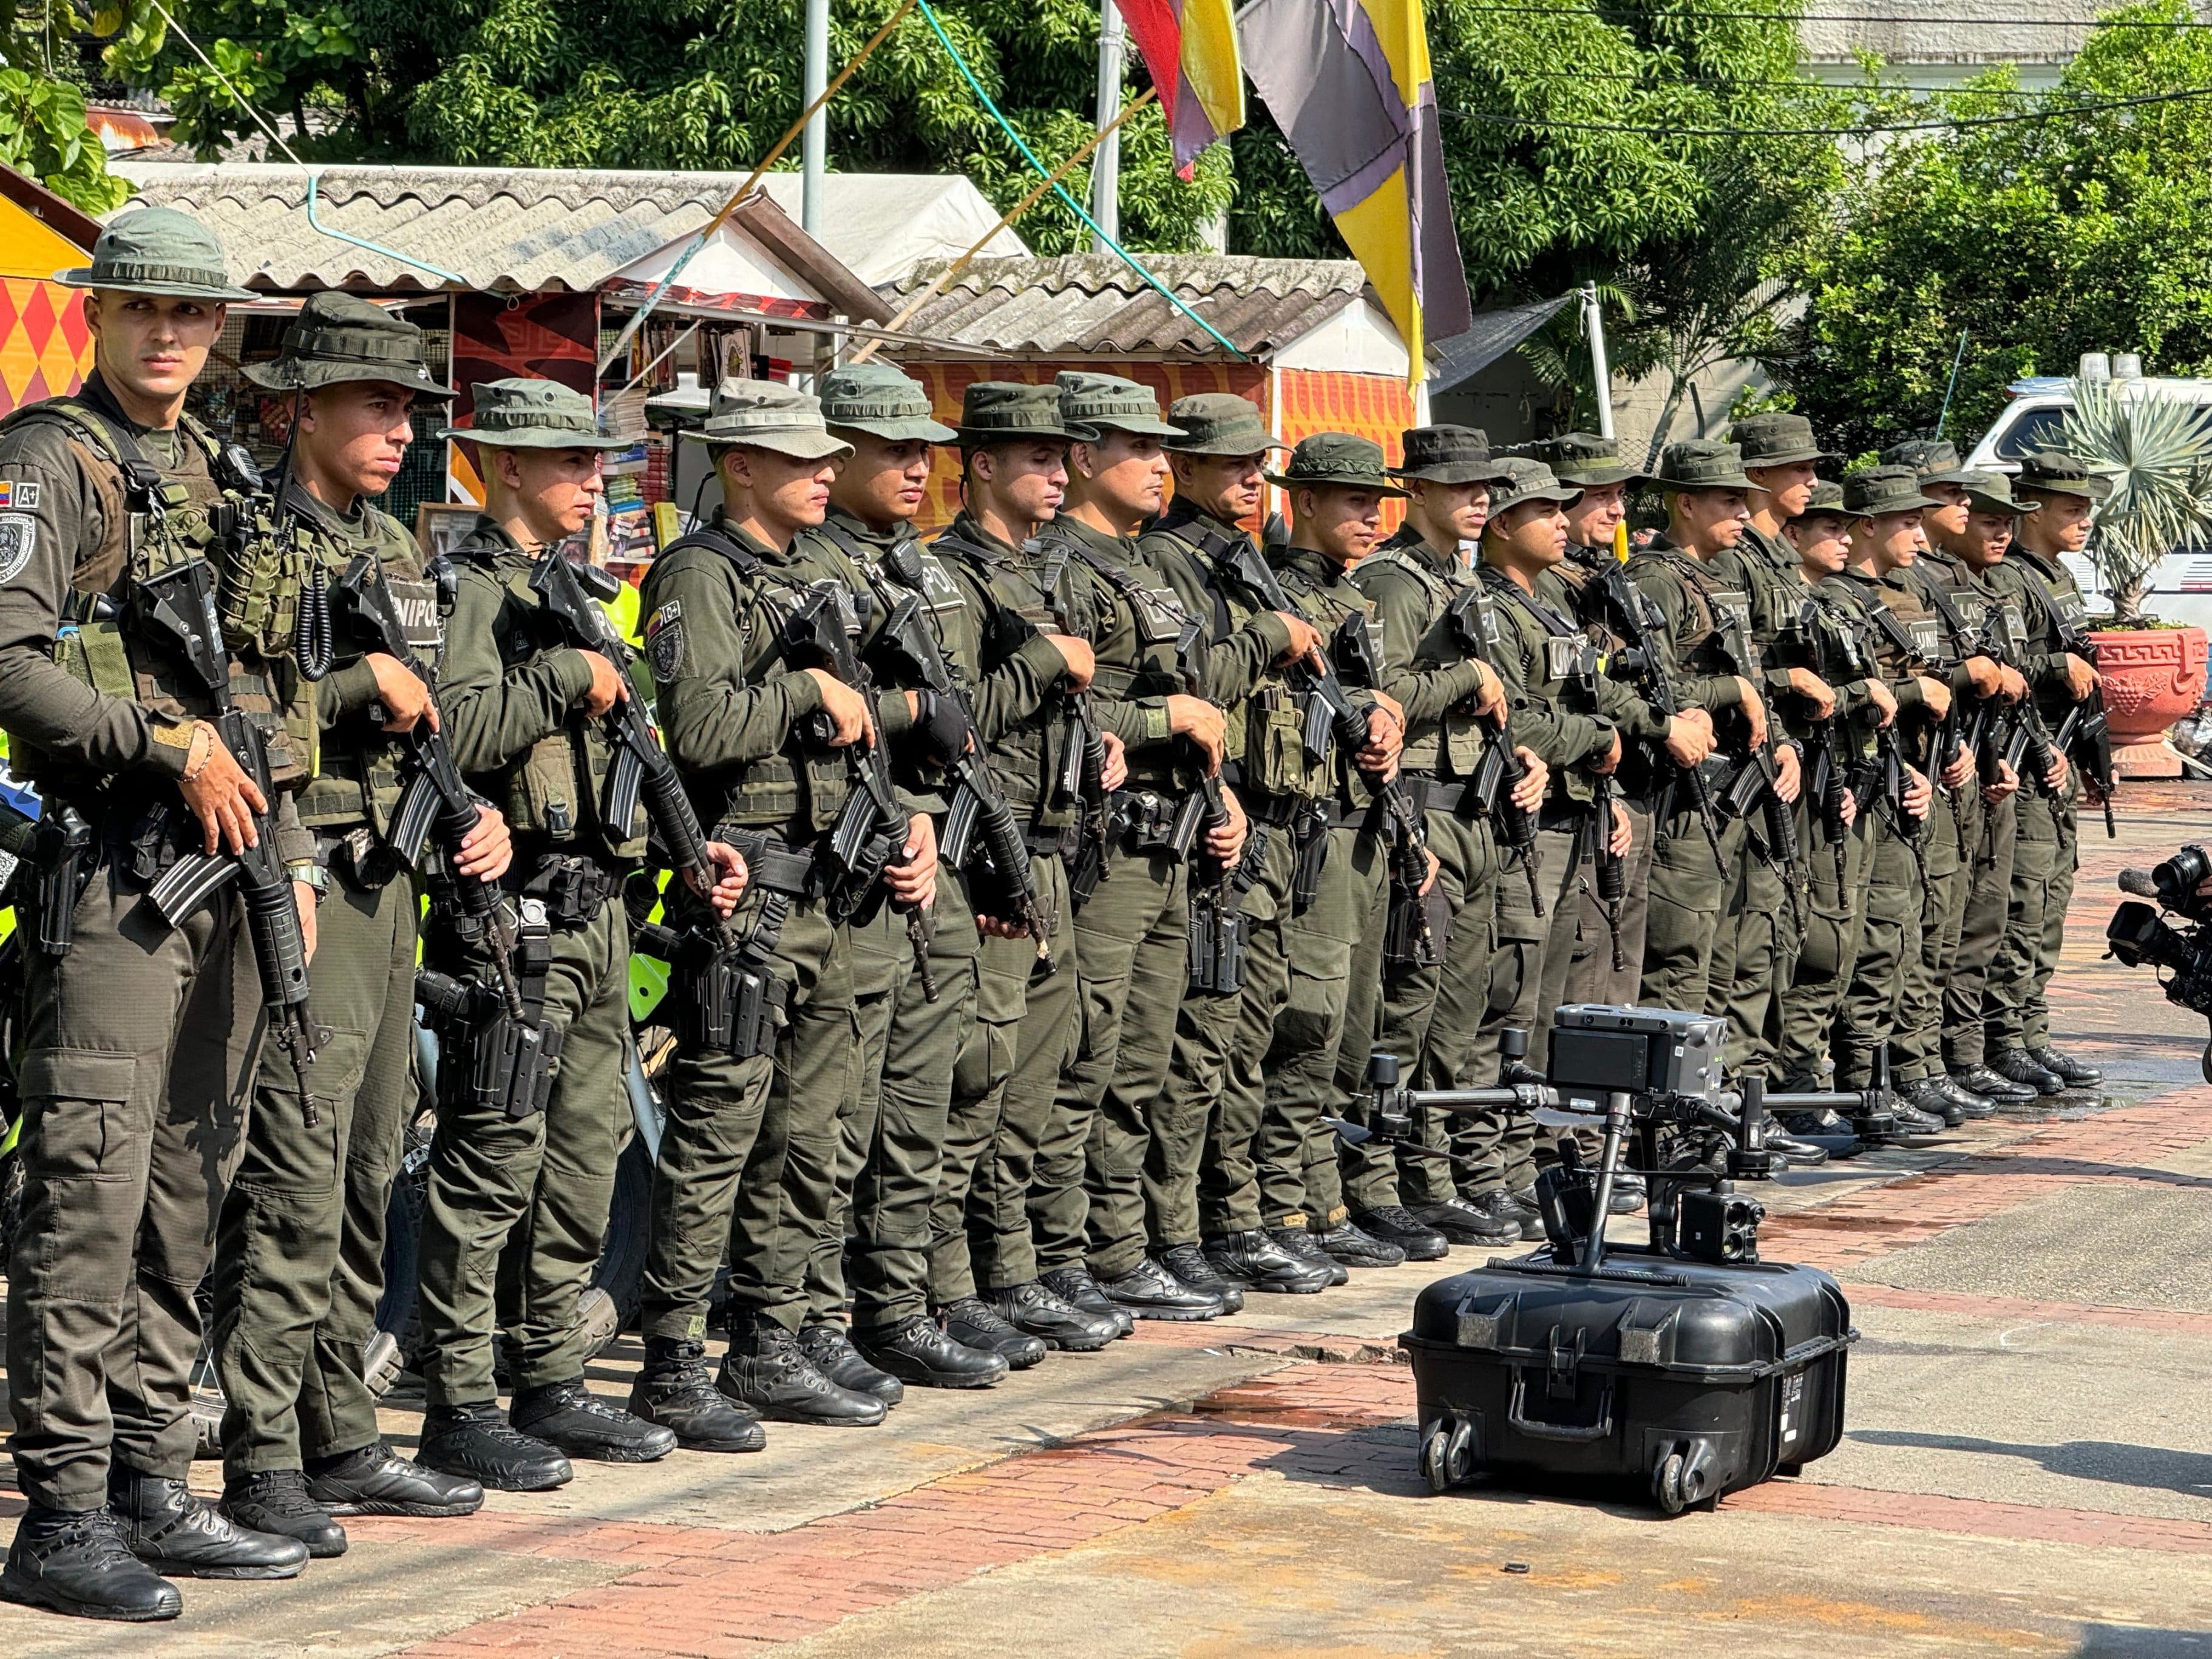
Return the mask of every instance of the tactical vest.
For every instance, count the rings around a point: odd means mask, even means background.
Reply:
[[[1410,666],[1419,672],[1461,666],[1469,659],[1447,614],[1448,608],[1476,578],[1470,573],[1457,579],[1437,570],[1425,552],[1404,541],[1385,544],[1360,562],[1359,574],[1384,569],[1401,570],[1417,584],[1426,598],[1427,626],[1416,641]],[[1401,761],[1401,769],[1409,774],[1462,779],[1472,777],[1479,768],[1487,736],[1470,707],[1455,706],[1437,719],[1411,721]],[[1493,603],[1486,591],[1476,602],[1486,661],[1506,643]]]
[[[557,848],[628,862],[644,856],[647,817],[641,801],[628,826],[605,825],[600,809],[613,751],[599,722],[571,705],[561,730],[537,740],[526,751],[476,781],[488,798],[499,803],[514,833],[540,839]],[[457,582],[486,583],[503,594],[511,613],[519,613],[519,626],[501,638],[503,667],[515,668],[551,650],[572,648],[572,641],[556,620],[546,613],[528,580],[537,559],[526,552],[471,536],[453,551]]]
[[[1099,630],[1091,643],[1103,647],[1114,639],[1125,616],[1130,660],[1118,660],[1101,648],[1096,665],[1092,689],[1110,701],[1127,702],[1180,694],[1187,684],[1177,653],[1186,626],[1193,620],[1171,587],[1142,580],[1137,573],[1071,534],[1054,534],[1048,530],[1048,560],[1064,556],[1072,584],[1078,568],[1086,571]],[[1187,745],[1152,744],[1128,751],[1128,786],[1188,793],[1200,779]]]
[[[93,485],[102,522],[102,542],[70,574],[71,592],[52,647],[52,660],[102,696],[135,702],[163,723],[180,723],[212,714],[212,705],[164,648],[136,635],[127,586],[195,557],[207,558],[217,580],[219,607],[227,593],[224,544],[251,501],[216,477],[220,447],[197,422],[185,416],[178,428],[179,461],[173,472],[160,470],[125,428],[81,396],[48,400],[16,411],[0,423],[0,431],[38,422],[59,426]],[[231,644],[229,674],[232,701],[263,732],[272,783],[281,793],[296,791],[313,775],[318,763],[318,734],[311,694],[294,664],[280,656],[266,657]],[[100,781],[24,743],[16,766],[29,781],[66,794],[99,787]],[[112,616],[98,616],[96,600],[117,599]]]
[[[1372,602],[1348,581],[1326,586],[1291,562],[1298,550],[1284,549],[1272,563],[1287,596],[1300,614],[1322,634],[1325,646],[1346,618],[1356,616],[1372,623]],[[1374,800],[1374,791],[1365,776],[1358,770],[1342,744],[1337,744],[1332,758],[1333,774],[1322,773],[1312,799],[1336,796],[1341,804],[1357,811]],[[1304,721],[1293,737],[1302,743]]]
[[[963,532],[962,520],[932,543],[932,550],[967,568],[975,580],[990,590],[1000,606],[981,632],[979,678],[989,676],[1013,657],[1035,633],[1074,633],[1038,586],[1039,569],[1028,560],[1008,553]],[[990,759],[1011,804],[1029,812],[1032,826],[1047,830],[1064,829],[1075,820],[1076,796],[1063,787],[1071,741],[1068,699],[1063,691],[1054,689],[1018,723],[989,740]]]
[[[1631,564],[1632,575],[1656,565],[1675,580],[1686,603],[1683,623],[1674,641],[1678,656],[1686,671],[1702,676],[1748,675],[1756,670],[1737,666],[1726,646],[1723,632],[1730,617],[1749,623],[1749,597],[1741,590],[1728,586],[1696,559],[1670,549],[1652,548],[1639,555]]]

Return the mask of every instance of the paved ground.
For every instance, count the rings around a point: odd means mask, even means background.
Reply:
[[[1673,1522],[1639,1507],[1486,1489],[1430,1498],[1413,1475],[1413,1387],[1392,1344],[1433,1266],[1368,1274],[1320,1298],[1259,1298],[1231,1325],[1148,1328],[1102,1355],[1062,1357],[981,1395],[915,1395],[876,1431],[774,1430],[767,1453],[737,1460],[683,1455],[645,1470],[587,1468],[558,1495],[501,1498],[466,1522],[356,1521],[351,1553],[285,1586],[187,1585],[185,1619],[155,1632],[69,1626],[0,1607],[0,1653],[14,1656],[367,1654],[690,1656],[785,1650],[801,1656],[1147,1655],[1651,1654],[1725,1644],[1747,1653],[2212,1654],[2212,1094],[2197,1073],[2203,1022],[2162,1002],[2148,975],[2098,961],[2115,871],[2212,833],[2212,791],[2136,786],[2119,843],[2088,842],[2060,994],[2060,1027],[2113,1081],[2048,1119],[1978,1127],[1933,1150],[1885,1154],[1770,1187],[1765,1255],[1825,1265],[1844,1279],[1863,1340],[1852,1354],[1846,1440],[1799,1480],[1771,1483]],[[639,1355],[623,1343],[593,1368],[596,1386],[622,1395]],[[386,1419],[394,1443],[410,1445],[418,1419],[402,1400]],[[0,1462],[0,1522],[21,1511]]]

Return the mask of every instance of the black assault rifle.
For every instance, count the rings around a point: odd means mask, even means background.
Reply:
[[[1534,914],[1540,918],[1546,914],[1536,859],[1537,817],[1513,799],[1513,792],[1528,775],[1528,767],[1520,758],[1509,707],[1502,707],[1491,725],[1491,737],[1471,786],[1479,810],[1499,827],[1503,839],[1524,871]],[[1468,586],[1449,603],[1445,615],[1462,653],[1489,667],[1488,646],[1480,619],[1485,596],[1478,586]]]

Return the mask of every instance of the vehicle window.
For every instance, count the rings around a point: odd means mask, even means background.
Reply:
[[[2005,461],[2019,462],[2035,451],[2063,447],[2065,410],[2060,407],[2048,406],[2027,411],[1996,439],[1996,455]]]

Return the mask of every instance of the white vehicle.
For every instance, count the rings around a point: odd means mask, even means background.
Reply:
[[[2036,450],[2063,446],[2065,415],[2073,407],[2073,379],[2049,375],[2019,380],[2008,387],[2010,401],[1972,450],[1966,463],[1970,468],[2016,473],[2024,457]],[[2212,548],[2189,550],[2165,558],[2152,575],[2142,603],[2144,613],[2212,630]],[[2212,378],[2149,377],[2140,374],[2140,358],[2133,354],[2088,353],[2081,358],[2080,379],[2112,379],[2124,396],[2158,393],[2183,398],[2212,410]],[[2065,561],[2094,610],[2109,609],[2110,601],[2097,572],[2086,558],[2069,555]]]

